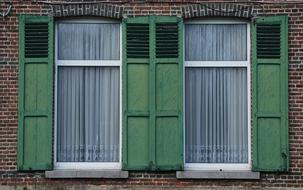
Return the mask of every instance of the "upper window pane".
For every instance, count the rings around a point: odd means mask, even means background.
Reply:
[[[186,61],[247,61],[247,24],[187,24],[185,27],[185,57]]]
[[[58,26],[58,59],[61,60],[120,60],[120,25],[118,24],[99,23],[97,24],[69,23],[59,23]]]

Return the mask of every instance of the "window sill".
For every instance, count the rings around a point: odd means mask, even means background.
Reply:
[[[55,170],[51,171],[46,171],[45,173],[45,177],[48,178],[128,178],[128,171],[114,170]]]
[[[260,174],[259,172],[243,171],[177,171],[176,174],[177,179],[260,179]]]

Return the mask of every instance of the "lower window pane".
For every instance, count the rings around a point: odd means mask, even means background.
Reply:
[[[185,98],[185,145],[186,163],[248,163],[248,147],[247,94],[247,72],[246,68],[186,68],[185,79],[186,87]]]
[[[58,67],[57,118],[57,162],[119,162],[119,72],[119,67]]]

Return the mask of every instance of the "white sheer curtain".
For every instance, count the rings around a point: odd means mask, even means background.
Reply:
[[[93,24],[71,23],[60,23],[58,26],[58,63],[62,60],[72,60],[83,61],[82,66],[58,66],[57,83],[57,162],[119,162],[120,138],[119,124],[120,126],[120,104],[119,99],[120,95],[119,78],[120,68],[116,66],[85,66],[88,60],[120,60],[120,28],[119,24]]]
[[[60,67],[58,75],[58,111],[57,116],[58,120],[57,141],[58,146],[57,151],[58,161],[68,161],[72,162],[87,161],[92,161],[115,162],[119,161],[119,67]]]
[[[186,163],[247,163],[248,147],[247,141],[248,137],[247,124],[247,91],[246,68],[186,68],[185,80],[186,82],[186,109],[185,125],[186,127]]]
[[[240,67],[211,67],[212,62],[206,61],[243,61],[247,60],[247,24],[190,24],[185,26],[185,57],[186,61],[200,61],[207,65],[205,68],[201,62],[201,67],[187,67],[185,71],[185,154],[186,163],[248,163],[248,121],[247,114],[248,108],[247,101],[247,70],[246,66]]]
[[[246,33],[247,25],[245,24],[187,24],[185,28],[186,33],[185,40],[185,57],[187,61],[237,61],[246,60],[247,55],[247,31]]]
[[[58,58],[61,60],[119,60],[120,54],[120,24],[94,24],[72,23],[59,23],[58,26],[58,40],[59,44],[58,49]]]

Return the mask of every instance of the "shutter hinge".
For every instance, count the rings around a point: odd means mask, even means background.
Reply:
[[[251,19],[252,24],[255,25],[256,23],[256,21],[257,17],[255,16],[254,15]]]
[[[150,161],[149,166],[150,170],[155,171],[157,169],[153,161]]]
[[[127,22],[127,19],[128,17],[125,13],[122,17],[122,22],[125,23]]]
[[[285,159],[287,158],[287,154],[284,152],[280,153],[282,154],[282,158]]]
[[[288,158],[287,160],[288,155],[284,152],[282,152],[283,163],[281,167],[281,171],[287,171],[288,169],[288,162],[287,164]]]

